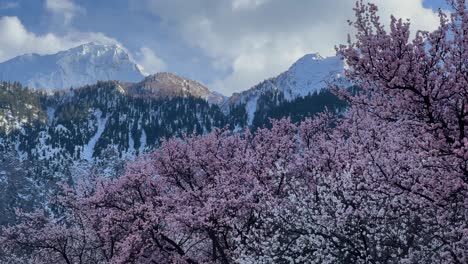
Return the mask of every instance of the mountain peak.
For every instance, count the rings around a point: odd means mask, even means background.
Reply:
[[[173,73],[167,72],[156,72],[158,73],[147,75],[143,81],[148,81],[146,82],[153,81],[166,81],[173,80],[171,81],[182,80],[188,80]]]
[[[202,94],[209,93],[209,89],[198,82],[193,80],[187,79],[172,73],[168,72],[159,72],[154,74],[146,76],[143,81],[142,81],[136,85],[140,86],[145,87],[152,89],[156,88],[170,91],[171,90],[178,93],[181,92],[187,92],[190,94],[194,93],[198,94]]]
[[[0,63],[0,79],[8,81],[18,81],[31,88],[42,89],[51,89],[53,90],[86,85],[95,83],[100,80],[114,80],[130,82],[136,82],[141,80],[144,76],[139,65],[131,59],[127,52],[120,46],[116,44],[101,44],[90,42],[55,54],[45,55],[30,54],[19,56],[8,61]]]
[[[285,99],[289,101],[315,93],[328,86],[328,84],[344,77],[344,64],[342,59],[338,56],[324,57],[317,53],[313,53],[305,55],[299,59],[286,71],[275,77],[262,82],[249,89],[238,94],[234,94],[227,103],[223,105],[223,112],[229,112],[229,107],[245,104],[245,108],[248,116],[247,123],[252,124],[257,105],[257,101],[261,95],[273,91],[282,93]]]
[[[63,52],[73,53],[90,54],[95,54],[100,55],[106,52],[126,53],[126,51],[120,45],[113,43],[115,44],[99,44],[95,42],[89,42],[70,49]]]
[[[338,56],[323,57],[317,53],[307,54],[294,63],[288,70],[288,71],[279,76],[283,83],[290,83],[289,88],[285,93],[286,98],[293,98],[305,96],[320,90],[321,89],[327,87],[327,82],[331,82],[336,80],[336,78],[342,78],[344,75],[344,64],[342,59]],[[291,83],[289,82],[295,80]]]
[[[322,60],[325,58],[323,57],[318,53],[310,53],[312,54],[307,54],[302,57],[297,61],[300,62],[298,61],[312,60]]]
[[[328,59],[323,57],[318,53],[310,53],[312,54],[307,54],[300,58],[294,63],[293,63],[289,69],[290,70],[294,68],[301,67],[310,67],[311,65],[315,65],[322,62],[323,60]]]
[[[196,81],[184,78],[175,74],[167,72],[158,72],[158,73],[146,76],[144,80],[140,82],[130,86],[130,90],[134,95],[141,96],[147,96],[149,95],[153,97],[162,98],[180,96],[190,96],[205,99],[211,104],[219,104],[225,100],[225,97],[218,93],[212,92],[205,86]]]

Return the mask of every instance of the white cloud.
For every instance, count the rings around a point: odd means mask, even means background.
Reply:
[[[163,71],[167,69],[167,65],[166,64],[162,59],[157,56],[153,50],[147,47],[143,47],[138,51],[140,52],[137,52],[135,57],[137,62],[143,67],[146,74],[152,74]]]
[[[229,1],[207,0],[194,0],[190,1],[178,0],[167,1],[163,0],[146,0],[148,9],[154,14],[163,20],[164,24],[172,27],[190,46],[198,48],[211,59],[211,65],[220,69],[231,69],[230,74],[213,82],[210,87],[226,94],[246,89],[264,79],[274,76],[287,69],[293,62],[306,53],[318,52],[325,56],[334,54],[334,46],[346,42],[346,36],[350,29],[346,21],[353,18],[353,12],[354,0],[316,0],[312,1],[292,0],[235,0]],[[374,2],[380,7],[382,20],[388,23],[390,14],[394,14],[398,17],[410,18],[414,28],[427,30],[434,29],[438,24],[438,16],[430,9],[424,8],[421,0],[375,0]]]
[[[28,31],[17,17],[0,17],[0,62],[10,59],[16,56],[28,53],[50,54],[77,46],[84,43],[93,42],[105,44],[115,43],[119,44],[116,40],[108,37],[101,33],[89,32],[70,32],[65,35],[57,35],[52,33],[48,33],[43,35],[37,35]]]
[[[81,6],[77,5],[70,0],[46,0],[45,5],[46,9],[53,14],[58,17],[60,17],[65,25],[69,24],[73,18],[74,17],[79,13],[83,13],[86,11]]]
[[[243,9],[250,9],[255,8],[267,2],[269,0],[233,0],[232,5],[232,6],[234,10]]]

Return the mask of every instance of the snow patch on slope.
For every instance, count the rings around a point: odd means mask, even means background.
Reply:
[[[94,115],[97,121],[98,128],[95,134],[90,140],[83,148],[82,154],[82,158],[86,160],[91,161],[93,160],[93,156],[94,148],[97,142],[104,131],[108,118],[107,116],[103,118],[101,110],[98,109],[94,111]]]
[[[146,133],[144,129],[141,129],[141,127],[139,123],[139,130],[140,128],[142,132],[140,139],[139,155],[140,154],[141,154],[146,150],[147,144],[147,137]]]
[[[255,96],[249,100],[248,100],[246,104],[247,122],[248,124],[252,124],[253,120],[254,119],[257,106],[257,102],[259,97],[258,95],[256,96]]]
[[[46,109],[47,115],[47,122],[49,126],[52,124],[55,114],[56,109],[52,107],[47,107],[47,111]]]

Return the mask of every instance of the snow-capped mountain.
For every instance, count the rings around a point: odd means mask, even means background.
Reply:
[[[184,78],[171,73],[159,73],[148,76],[141,81],[139,67],[131,62],[127,54],[117,46],[107,46],[92,44],[86,44],[70,50],[47,56],[27,55],[13,59],[19,64],[30,56],[38,58],[31,60],[40,65],[48,60],[63,63],[62,68],[71,69],[78,65],[86,68],[76,68],[73,76],[78,78],[100,62],[114,62],[123,67],[113,68],[107,64],[102,64],[103,69],[94,72],[118,74],[125,69],[124,64],[135,69],[135,76],[109,76],[103,79],[125,77],[125,81],[100,81],[95,84],[71,90],[61,90],[54,93],[46,93],[27,89],[18,84],[1,83],[0,88],[0,152],[4,148],[13,149],[19,157],[29,157],[34,156],[38,159],[49,159],[49,155],[57,155],[58,151],[72,160],[91,160],[110,146],[117,148],[120,156],[132,156],[156,145],[160,137],[167,137],[191,132],[206,133],[214,127],[221,127],[228,125],[234,129],[250,126],[261,127],[269,124],[269,118],[293,117],[298,120],[315,112],[321,111],[325,106],[337,108],[343,107],[340,101],[330,93],[315,93],[326,86],[326,82],[343,80],[344,64],[338,57],[323,58],[316,54],[306,55],[293,64],[287,71],[274,78],[268,79],[250,89],[229,98],[210,90],[198,82]],[[32,64],[24,71],[28,74],[36,76],[45,71],[47,67],[37,67],[34,75]],[[59,87],[48,84],[42,87]],[[92,78],[102,78],[95,74]],[[138,82],[129,82],[133,78]],[[9,64],[3,63],[0,68]],[[90,79],[76,81],[91,81]]]
[[[197,82],[169,73],[159,73],[143,78],[138,66],[130,60],[127,54],[117,46],[103,46],[89,44],[48,56],[30,55],[22,56],[0,65],[0,79],[18,81],[37,88],[58,88],[58,91],[50,92],[23,87],[20,83],[0,82],[0,166],[0,192],[9,202],[0,205],[0,226],[14,220],[14,212],[6,208],[7,204],[17,204],[24,208],[36,203],[42,203],[48,191],[52,193],[57,183],[65,179],[74,181],[92,174],[101,174],[113,177],[121,174],[124,169],[124,162],[158,146],[161,139],[193,133],[205,134],[217,127],[228,127],[235,131],[249,126],[253,129],[270,125],[270,118],[279,119],[287,116],[296,123],[327,108],[339,112],[347,105],[325,88],[327,80],[340,80],[343,73],[343,64],[337,57],[323,58],[317,55],[307,55],[291,66],[289,70],[228,99]],[[67,81],[75,89],[62,89]],[[96,81],[96,79],[114,79],[122,81]],[[93,83],[77,89],[77,85]]]
[[[344,82],[344,63],[339,57],[335,56],[323,58],[318,54],[307,54],[294,63],[288,70],[273,78],[268,79],[243,92],[233,94],[223,106],[223,110],[226,114],[234,107],[244,104],[248,117],[247,123],[252,124],[257,107],[257,102],[261,95],[271,92],[277,92],[281,93],[285,100],[289,101],[312,94],[319,91],[323,88],[327,88],[327,82]]]
[[[124,49],[117,45],[105,45],[93,43],[87,43],[74,48],[49,55],[28,54],[16,57],[0,64],[0,80],[7,81],[17,81],[28,87],[38,89],[64,89],[72,87],[78,87],[104,80],[116,80],[134,82],[141,81],[144,77],[141,66],[135,63]]]

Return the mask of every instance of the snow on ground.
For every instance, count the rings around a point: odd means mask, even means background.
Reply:
[[[51,125],[54,118],[56,109],[52,107],[47,107],[47,111],[46,109],[47,115],[47,119],[48,117],[47,121],[49,126]]]
[[[19,138],[17,138],[15,144],[15,150],[17,154],[20,161],[22,161],[26,160],[28,156],[27,153],[21,151],[19,147],[20,147],[20,143]]]
[[[97,130],[95,134],[90,140],[83,148],[82,154],[82,158],[86,160],[91,161],[93,158],[94,148],[97,142],[104,131],[108,118],[107,116],[103,118],[101,110],[98,109],[94,111],[94,116],[96,117],[98,126]]]
[[[256,96],[255,96],[248,101],[246,105],[247,118],[247,122],[249,125],[252,124],[255,114],[257,106],[257,102],[259,97],[258,95]]]
[[[140,139],[140,143],[139,152],[140,154],[143,153],[146,148],[147,142],[147,138],[146,133],[144,129],[142,129],[142,133]]]

